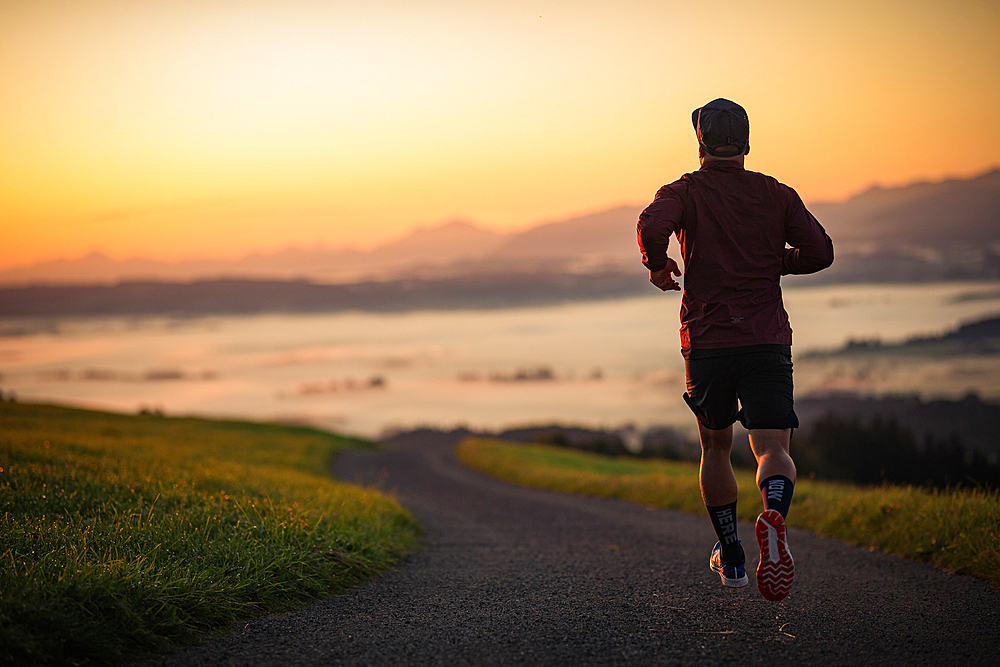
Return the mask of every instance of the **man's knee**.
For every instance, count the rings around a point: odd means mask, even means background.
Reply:
[[[756,458],[760,458],[772,455],[781,455],[788,456],[790,448],[791,428],[784,429],[753,429],[749,431],[751,447]]]
[[[703,451],[710,452],[720,452],[727,453],[732,449],[733,433],[733,428],[731,425],[723,429],[710,429],[699,422],[699,432],[700,440]]]

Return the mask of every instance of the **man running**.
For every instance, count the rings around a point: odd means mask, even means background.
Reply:
[[[697,418],[702,449],[700,476],[701,493],[719,540],[711,554],[709,565],[727,587],[746,587],[745,555],[736,530],[737,485],[730,460],[734,422],[738,420],[749,430],[764,507],[755,524],[761,556],[756,575],[758,589],[769,601],[786,598],[794,577],[794,563],[787,544],[785,525],[797,472],[789,453],[791,432],[799,423],[793,408],[791,332],[779,285],[781,275],[814,273],[833,264],[833,244],[823,228],[807,210],[795,191],[771,177],[744,169],[744,157],[750,152],[748,115],[741,106],[721,97],[692,112],[692,120],[698,139],[701,168],[660,189],[651,204],[640,214],[637,230],[644,265],[650,272],[650,281],[662,290],[681,290],[674,277],[682,275],[677,263],[666,254],[671,234],[676,234],[686,270],[680,315],[681,352],[685,359],[687,392],[682,396]]]

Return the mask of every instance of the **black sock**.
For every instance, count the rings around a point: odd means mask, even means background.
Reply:
[[[783,518],[786,518],[789,511],[793,493],[794,483],[787,477],[780,475],[774,475],[762,481],[760,486],[765,509],[772,510],[776,510],[781,514]]]
[[[721,544],[722,560],[729,565],[735,565],[744,562],[743,551],[737,536],[736,513],[736,501],[730,504],[722,506],[706,506],[714,528]]]

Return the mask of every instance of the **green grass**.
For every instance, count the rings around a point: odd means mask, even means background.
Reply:
[[[313,599],[343,591],[387,567],[413,546],[418,530],[413,518],[390,498],[326,478],[331,457],[345,448],[372,445],[305,428],[247,423],[112,414],[50,406],[0,403],[0,664],[106,664],[143,653],[166,651],[179,644],[231,628],[237,620],[300,606]]]
[[[977,490],[940,491],[898,486],[859,487],[847,484],[800,479],[796,484],[789,525],[860,546],[882,550],[912,559],[928,562],[955,573],[975,576],[1000,588],[1000,493]],[[458,459],[468,466],[512,483],[577,494],[620,499],[655,507],[705,513],[698,484],[698,466],[693,463],[612,458],[543,445],[518,445],[492,440],[473,439],[461,443],[457,449]],[[751,472],[736,470],[740,490],[738,509],[740,519],[753,521],[761,509],[761,497]]]

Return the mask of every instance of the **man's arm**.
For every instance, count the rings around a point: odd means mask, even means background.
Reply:
[[[683,204],[669,186],[663,186],[657,193],[652,203],[640,214],[637,226],[637,241],[642,254],[642,263],[652,274],[661,272],[668,267],[668,262],[672,263],[677,275],[681,275],[675,262],[667,257],[670,236],[679,228],[683,212]]]
[[[830,266],[834,260],[834,253],[832,241],[822,226],[806,208],[794,190],[789,188],[790,199],[788,213],[786,220],[786,241],[791,247],[785,249],[783,258],[782,275],[815,273]]]

